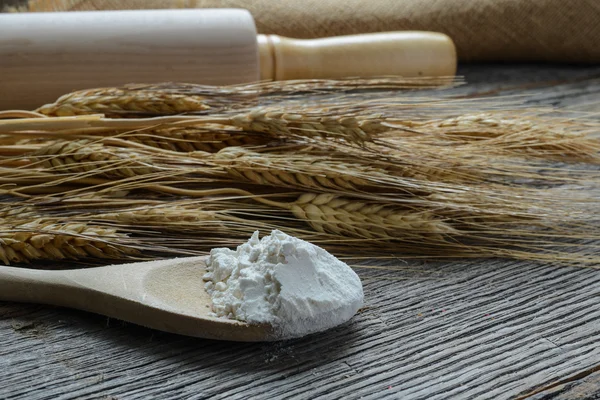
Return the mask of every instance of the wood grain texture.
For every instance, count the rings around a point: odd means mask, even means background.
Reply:
[[[567,391],[576,388],[588,399],[600,390],[595,370],[600,363],[600,347],[596,344],[600,329],[600,271],[501,260],[461,261],[443,264],[397,260],[382,264],[395,270],[357,268],[365,287],[366,307],[350,323],[325,333],[297,340],[267,344],[229,343],[189,338],[155,331],[82,312],[31,305],[0,303],[0,399],[309,399],[450,399],[579,398]],[[588,68],[489,65],[464,67],[460,72],[473,84],[455,89],[457,95],[493,92],[507,95],[521,93],[524,86],[536,93],[526,102],[597,109],[600,67]]]

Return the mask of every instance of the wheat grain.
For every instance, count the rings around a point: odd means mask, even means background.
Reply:
[[[296,202],[290,204],[289,208],[296,217],[306,222],[318,232],[327,233],[358,238],[392,240],[410,240],[428,238],[442,241],[444,236],[458,233],[449,224],[434,217],[431,213],[402,210],[392,206],[378,203],[370,203],[337,196],[332,194],[318,194],[308,193],[300,196]]]
[[[7,265],[14,263],[25,263],[34,260],[50,260],[77,259],[90,257],[101,258],[121,258],[127,255],[137,254],[136,250],[120,243],[128,237],[112,228],[76,223],[57,224],[37,220],[28,223],[11,226],[5,226],[0,232],[0,259]]]
[[[202,97],[156,91],[138,90],[131,90],[116,88],[101,88],[74,92],[61,97],[53,103],[44,105],[35,111],[39,113],[50,116],[69,116],[102,113],[109,117],[136,115],[169,115],[204,111],[210,109]]]

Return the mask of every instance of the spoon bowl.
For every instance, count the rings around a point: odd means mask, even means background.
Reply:
[[[107,266],[94,268],[52,271],[7,267],[0,267],[0,300],[55,305],[93,312],[151,328],[173,333],[203,338],[236,341],[261,341],[278,340],[271,326],[251,324],[224,318],[218,318],[211,315],[211,298],[204,288],[202,277],[206,271],[206,256],[202,256]]]

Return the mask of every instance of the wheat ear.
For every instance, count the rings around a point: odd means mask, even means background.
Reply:
[[[258,152],[238,147],[228,147],[218,152],[214,158],[215,162],[229,174],[234,180],[256,184],[297,189],[307,189],[313,191],[340,191],[357,193],[372,192],[375,188],[379,194],[387,193],[397,195],[411,193],[423,194],[436,189],[438,184],[424,184],[431,182],[456,182],[474,178],[475,174],[469,175],[457,168],[453,169],[451,165],[446,169],[436,165],[429,166],[425,160],[419,163],[406,157],[407,162],[394,164],[364,160],[357,162],[362,159],[358,153],[353,157],[354,153],[340,154],[333,151],[328,155],[317,152],[308,152],[299,154]]]
[[[29,223],[6,227],[0,232],[0,259],[7,265],[14,263],[22,263],[34,260],[49,260],[76,259],[89,257],[104,258],[121,258],[126,255],[133,255],[138,253],[135,249],[117,243],[128,237],[112,228],[75,223],[59,224],[45,222],[38,220]]]
[[[321,137],[341,139],[354,143],[362,143],[373,140],[373,134],[384,132],[390,129],[382,121],[381,117],[377,115],[369,116],[358,116],[331,114],[327,115],[326,110],[299,112],[284,112],[279,109],[257,108],[250,112],[233,116],[227,120],[215,121],[227,123],[245,130],[265,133],[277,137],[288,137],[292,136],[303,137]]]
[[[178,152],[188,152],[201,151],[213,153],[230,146],[255,146],[264,145],[273,139],[263,135],[244,132],[229,126],[214,124],[209,124],[201,128],[195,127],[174,127],[151,129],[120,136],[124,139],[143,144],[147,146]]]
[[[34,207],[26,205],[24,206],[11,206],[0,208],[0,224],[5,224],[10,221],[17,221],[30,220],[37,216],[38,214]]]
[[[599,162],[600,142],[597,137],[593,137],[588,133],[595,131],[582,122],[579,129],[575,129],[572,121],[558,118],[538,119],[515,115],[508,115],[500,113],[480,113],[462,115],[457,117],[428,121],[405,121],[397,123],[389,123],[389,125],[409,128],[408,133],[418,134],[433,144],[449,141],[480,146],[487,152],[500,152],[506,154],[518,154],[560,161],[572,160],[588,162],[592,161]]]
[[[118,148],[113,151],[101,143],[87,140],[76,140],[74,141],[57,141],[36,151],[33,155],[41,162],[44,167],[60,173],[89,173],[114,177],[131,177],[151,173],[156,169],[141,161],[141,155],[129,149]]]
[[[218,221],[218,211],[212,211],[204,210],[196,206],[168,205],[158,205],[160,206],[141,207],[130,209],[121,210],[117,212],[98,214],[91,217],[95,219],[112,221],[134,225],[151,225],[171,223],[201,224],[210,221]],[[214,229],[214,224],[210,226]]]
[[[306,222],[318,232],[368,239],[401,240],[414,240],[426,238],[442,241],[444,236],[458,232],[444,221],[437,219],[429,212],[413,212],[378,203],[370,203],[337,196],[332,194],[319,194],[307,193],[300,196],[297,201],[289,204],[289,208],[297,218]]]
[[[301,157],[287,154],[279,154],[259,153],[239,147],[228,147],[217,153],[215,159],[224,170],[235,179],[245,182],[272,186],[324,190],[330,189],[355,191],[362,187],[377,186],[377,179],[384,180],[388,177],[383,170],[354,163],[347,163],[337,160],[329,160],[315,157],[308,154]],[[370,182],[367,177],[376,178]]]
[[[53,103],[44,105],[35,111],[50,116],[70,116],[101,113],[109,117],[133,115],[171,115],[184,113],[204,111],[210,109],[202,96],[191,96],[166,92],[141,90],[130,90],[115,88],[102,88],[96,89],[79,91],[68,94],[61,97]]]

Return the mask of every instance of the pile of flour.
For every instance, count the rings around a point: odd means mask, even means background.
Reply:
[[[213,249],[207,263],[208,271],[204,277],[206,290],[211,295],[214,315],[254,323],[266,323],[272,325],[279,339],[298,337],[332,328],[350,319],[363,304],[363,291],[360,279],[350,267],[320,247],[276,230],[261,239],[256,231],[248,242],[241,245],[235,251],[225,248]]]

